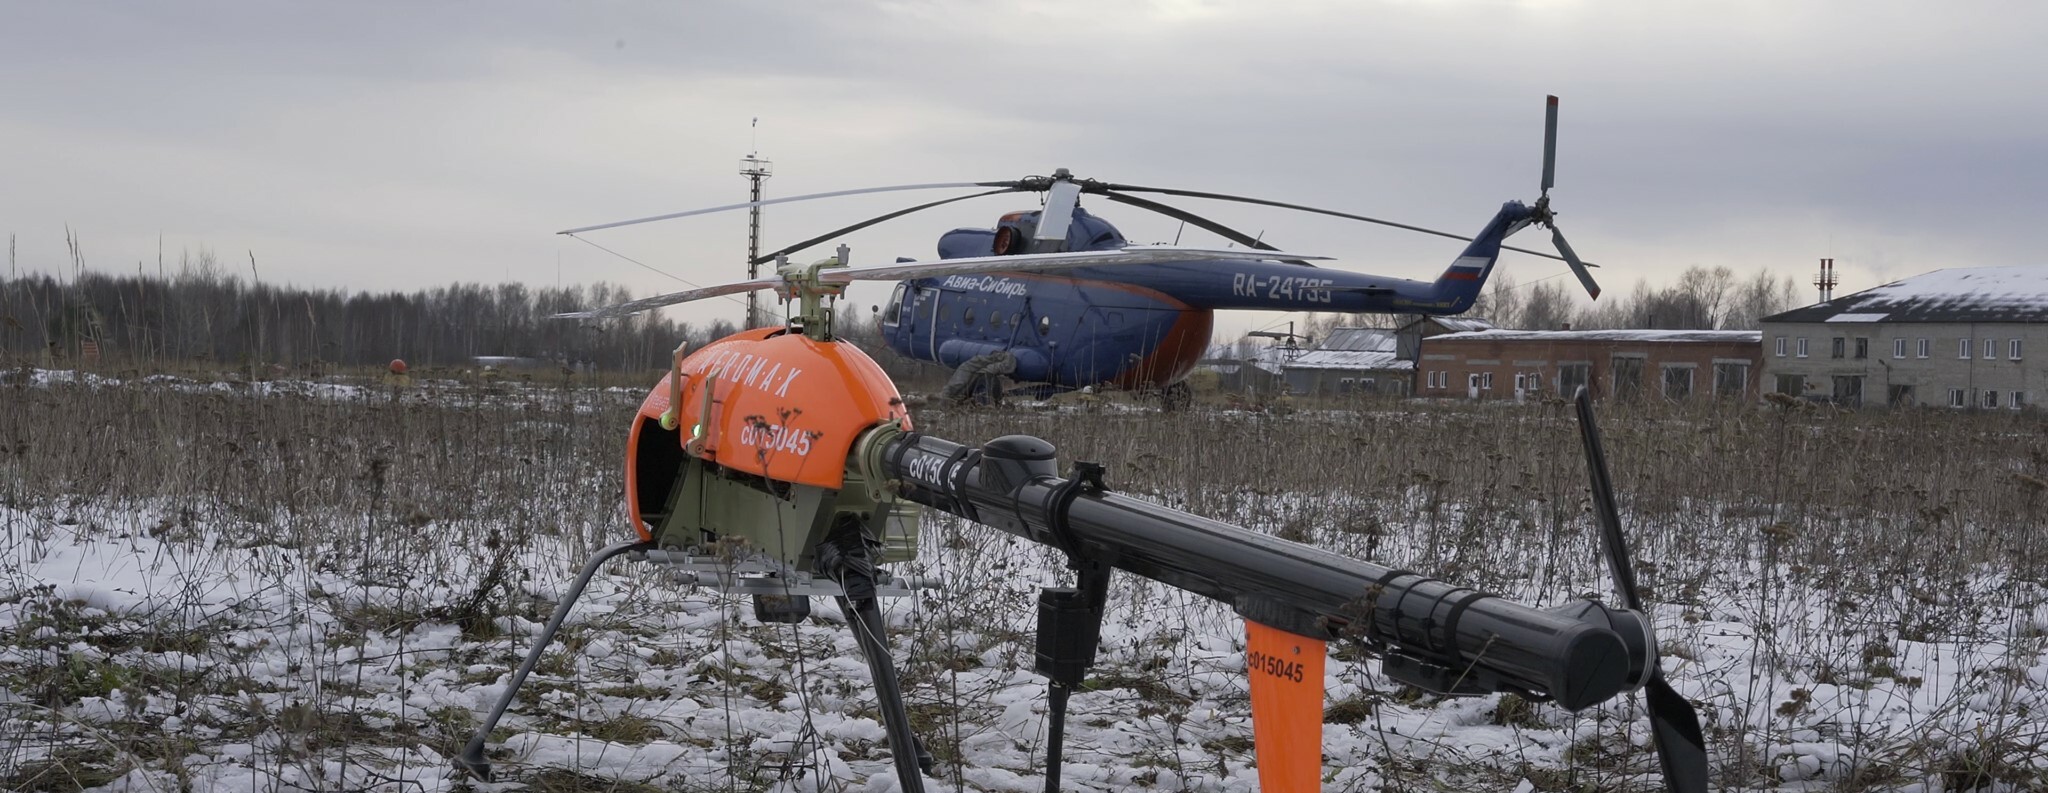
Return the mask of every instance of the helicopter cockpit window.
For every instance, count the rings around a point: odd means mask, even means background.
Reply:
[[[902,305],[906,299],[908,288],[907,284],[898,283],[894,292],[883,314],[882,323],[887,326],[895,326],[899,323]]]

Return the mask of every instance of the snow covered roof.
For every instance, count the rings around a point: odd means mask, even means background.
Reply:
[[[1492,330],[1498,327],[1486,319],[1474,317],[1433,317],[1430,319],[1440,326],[1453,333]]]
[[[1425,344],[1449,341],[1496,341],[1519,340],[1639,342],[1720,342],[1724,343],[1761,342],[1761,331],[1726,330],[1612,329],[1608,330],[1561,330],[1551,331],[1529,330],[1493,330],[1439,335],[1429,338]]]
[[[1367,328],[1335,328],[1331,334],[1314,348],[1317,351],[1391,351],[1395,349],[1395,332],[1390,330]]]
[[[1765,322],[2048,322],[2048,266],[2034,265],[2005,266],[1945,269],[1918,275],[1824,302],[1766,317]]]
[[[1396,333],[1392,330],[1364,328],[1338,328],[1314,349],[1286,362],[1287,368],[1372,370],[1377,369],[1411,369],[1412,362],[1398,358]]]

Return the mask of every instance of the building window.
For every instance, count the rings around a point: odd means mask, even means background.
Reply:
[[[1915,392],[1915,387],[1911,385],[1894,385],[1888,386],[1887,404],[1891,407],[1909,407],[1915,404],[1914,396]]]
[[[1963,389],[1955,388],[1949,389],[1949,405],[1953,408],[1960,408],[1965,407],[1965,394]]]
[[[1629,400],[1637,398],[1644,389],[1644,359],[1639,357],[1626,357],[1614,356],[1610,362],[1610,375],[1612,382],[1612,394],[1616,399]]]
[[[1867,359],[1869,356],[1869,338],[1856,338],[1854,341],[1854,359]]]
[[[1808,339],[1801,337],[1796,340],[1796,357],[1803,358],[1808,357]]]
[[[1832,399],[1836,404],[1852,407],[1860,407],[1862,403],[1862,389],[1864,377],[1859,375],[1838,375],[1833,377],[1833,390]]]
[[[1584,387],[1590,387],[1590,364],[1567,364],[1559,366],[1557,383],[1560,396],[1567,398],[1574,398],[1579,388]]]
[[[1845,357],[1845,339],[1842,337],[1834,337],[1831,342],[1831,357],[1835,359],[1840,359]]]
[[[1982,407],[1987,408],[1998,408],[1998,391],[1986,389],[1982,394]]]
[[[1907,346],[1905,338],[1898,338],[1894,340],[1892,357],[1896,359],[1902,359],[1906,357],[1906,348]]]
[[[1749,363],[1727,363],[1714,363],[1714,396],[1740,398],[1746,393]]]
[[[1518,372],[1515,377],[1515,390],[1519,393],[1527,390],[1527,375]]]
[[[1351,393],[1355,386],[1355,380],[1352,378],[1340,378],[1337,384],[1337,393],[1340,395],[1347,395]]]
[[[1528,375],[1528,390],[1533,392],[1542,390],[1542,379],[1540,373],[1532,373]]]
[[[1359,392],[1367,394],[1377,394],[1377,388],[1375,378],[1358,378],[1357,388]]]
[[[1776,336],[1774,344],[1775,357],[1785,357],[1787,353],[1787,341],[1785,336]]]
[[[1931,340],[1927,338],[1919,338],[1917,341],[1917,357],[1923,359],[1930,357],[1931,344]]]
[[[1972,354],[1972,340],[1968,338],[1961,338],[1959,345],[1959,359],[1967,360],[1971,358]]]
[[[2010,340],[2009,345],[2008,358],[2011,360],[2022,360],[2022,340],[2016,338]]]
[[[2015,410],[2023,408],[2025,404],[2025,391],[2014,391],[2011,396],[2010,407]]]
[[[1988,338],[1984,340],[1982,357],[1986,360],[1995,360],[1997,357],[1997,343],[1995,339]]]
[[[1778,374],[1776,378],[1776,392],[1796,397],[1804,393],[1804,375],[1798,374]]]
[[[1484,390],[1490,390],[1492,387],[1492,372],[1487,372],[1482,374],[1481,379],[1481,388]]]
[[[1690,398],[1692,391],[1694,368],[1690,366],[1682,366],[1666,365],[1663,372],[1663,394],[1667,399],[1680,400]]]

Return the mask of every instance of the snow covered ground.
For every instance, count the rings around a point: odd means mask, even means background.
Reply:
[[[393,521],[392,510],[208,509],[205,500],[119,498],[8,487],[0,517],[0,787],[39,790],[689,790],[888,791],[896,788],[865,665],[834,606],[818,599],[809,624],[757,625],[746,601],[675,584],[651,565],[618,562],[596,581],[489,745],[503,781],[485,784],[451,774],[450,760],[502,687],[584,554],[619,530],[608,509],[534,496],[469,515]],[[1924,580],[1877,569],[1863,577],[1807,558],[1762,559],[1656,534],[1644,539],[1668,677],[1702,712],[1714,764],[1731,786],[1787,790],[2028,790],[2048,783],[2048,589],[1990,565]],[[986,528],[928,515],[921,557],[897,572],[941,578],[948,588],[888,603],[889,630],[919,733],[940,761],[932,790],[1040,791],[1045,735],[1044,683],[1030,672],[1036,587],[1065,582],[1052,553]],[[1064,779],[1069,791],[1255,789],[1241,623],[1226,608],[1120,574],[1093,679],[1072,701]],[[1438,699],[1402,690],[1355,650],[1333,646],[1324,737],[1326,791],[1658,789],[1642,706],[1628,697],[1576,714],[1511,698]],[[1374,499],[1342,503],[1349,525],[1301,526],[1346,496],[1245,490],[1210,514],[1354,555],[1428,570],[1450,528],[1483,518],[1456,504],[1423,512],[1414,501]],[[1589,531],[1530,560],[1506,548],[1463,558],[1488,590],[1541,606],[1604,586]],[[1700,505],[1698,526],[1735,525],[1726,511]],[[559,516],[561,530],[532,531],[534,514]],[[1161,487],[1151,497],[1180,503],[1189,495]]]

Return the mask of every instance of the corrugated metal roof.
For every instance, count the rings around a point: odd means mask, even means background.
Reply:
[[[1936,270],[1831,300],[1767,317],[1766,322],[1878,321],[1895,322],[2048,322],[2048,266],[2019,265]],[[1844,318],[1882,314],[1883,320]]]
[[[1470,332],[1496,329],[1498,327],[1486,319],[1474,317],[1434,317],[1433,320],[1439,325],[1452,332]]]
[[[1395,331],[1371,328],[1338,328],[1315,348],[1286,363],[1287,368],[1379,370],[1412,369],[1412,362],[1397,358],[1397,337]]]
[[[1401,370],[1413,369],[1413,362],[1399,358],[1393,351],[1314,350],[1306,353],[1285,365],[1289,369]]]
[[[1722,330],[1612,329],[1607,330],[1535,331],[1511,330],[1493,330],[1438,335],[1424,341],[1425,347],[1440,342],[1465,340],[1484,341],[1529,340],[1637,342],[1716,342],[1733,343],[1761,341],[1761,331]]]

